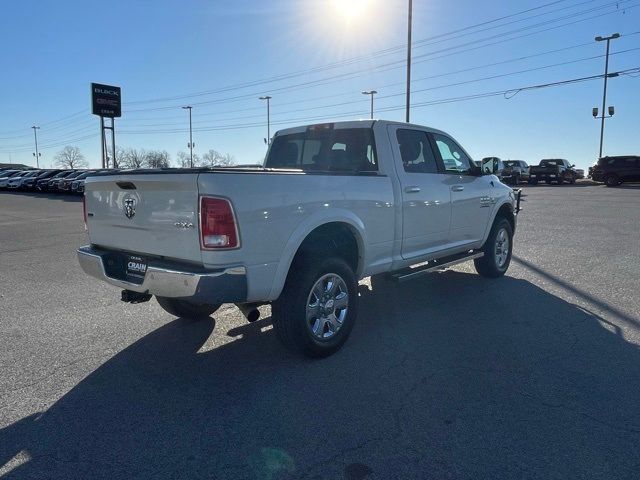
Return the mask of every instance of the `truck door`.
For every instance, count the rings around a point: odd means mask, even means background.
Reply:
[[[472,165],[472,160],[464,150],[451,138],[442,134],[432,133],[432,138],[436,147],[436,153],[442,163],[443,175],[443,182],[451,191],[451,220],[449,238],[449,242],[452,247],[480,241],[484,235],[492,208],[498,198],[492,191],[497,180],[493,175],[477,175]]]
[[[394,165],[400,181],[402,204],[402,244],[401,251],[402,257],[407,259],[429,254],[447,246],[451,216],[451,194],[444,175],[439,174],[436,157],[426,131],[394,125],[389,127],[389,134],[395,158]]]

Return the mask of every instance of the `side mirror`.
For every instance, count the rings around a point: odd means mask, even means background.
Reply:
[[[493,157],[489,157],[482,160],[481,167],[482,173],[483,175],[498,174],[503,170],[503,165],[499,158]]]

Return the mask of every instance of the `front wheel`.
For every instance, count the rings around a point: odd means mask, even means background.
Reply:
[[[610,187],[614,187],[619,185],[620,183],[618,177],[615,175],[610,175],[605,178],[605,182],[606,186]]]
[[[195,304],[184,300],[165,297],[156,297],[158,304],[168,313],[177,317],[193,319],[198,319],[207,317],[213,314],[222,304]]]
[[[474,264],[477,272],[482,276],[491,278],[495,278],[505,275],[510,263],[512,252],[513,229],[507,219],[503,218],[497,218],[483,247],[484,256],[474,260]]]
[[[357,280],[350,266],[342,258],[330,258],[320,259],[301,258],[294,263],[280,298],[272,304],[273,325],[276,335],[285,347],[309,357],[326,357],[340,349],[347,339],[355,323],[358,305]]]

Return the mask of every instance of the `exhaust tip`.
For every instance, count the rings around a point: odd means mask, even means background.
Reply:
[[[260,313],[258,309],[254,309],[249,312],[248,312],[246,316],[247,320],[251,323],[257,321],[260,317]]]
[[[256,303],[246,303],[242,304],[236,304],[236,305],[245,317],[247,321],[251,323],[257,321],[260,317],[260,311],[257,309],[260,304]]]

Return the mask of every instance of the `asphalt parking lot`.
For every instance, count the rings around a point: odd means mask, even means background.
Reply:
[[[75,248],[86,242],[80,201],[67,197],[0,192],[0,478],[108,479],[193,478],[240,479],[568,479],[638,479],[640,467],[640,186],[607,187],[579,185],[525,187],[512,265],[505,279],[482,279],[467,265],[398,285],[375,289],[363,281],[359,321],[344,349],[329,359],[312,361],[289,354],[280,347],[270,327],[267,306],[264,319],[249,325],[233,306],[225,306],[209,321],[192,322],[170,317],[154,302],[132,306],[119,302],[119,291],[82,274],[75,258]]]

